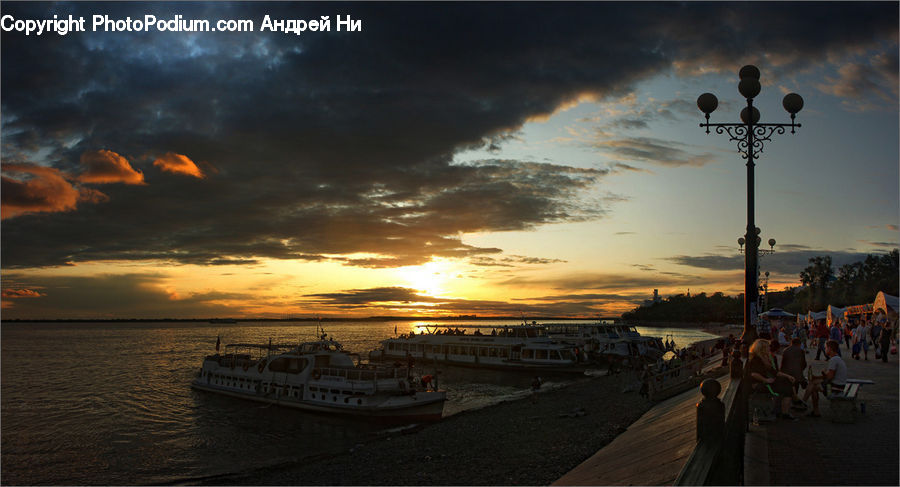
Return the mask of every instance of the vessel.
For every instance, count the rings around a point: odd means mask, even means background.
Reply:
[[[650,360],[657,360],[666,350],[662,340],[658,337],[644,336],[639,333],[635,326],[622,323],[608,322],[579,323],[575,322],[563,322],[561,323],[545,323],[541,325],[545,328],[548,336],[559,341],[575,345],[583,353],[582,360],[600,359],[609,358],[613,356],[643,358]]]
[[[560,370],[577,366],[576,346],[555,341],[547,336],[542,326],[528,325],[439,325],[429,326],[419,327],[420,333],[414,331],[381,341],[381,349],[370,351],[369,356],[370,361],[389,360],[422,361],[483,368],[523,370],[536,370],[547,369]]]
[[[191,387],[198,390],[309,411],[412,421],[431,421],[441,419],[446,393],[433,387],[426,391],[422,380],[411,376],[407,368],[377,366],[360,363],[335,340],[329,339],[323,334],[319,340],[295,344],[263,344],[241,343],[225,345],[224,353],[217,353],[206,357]]]

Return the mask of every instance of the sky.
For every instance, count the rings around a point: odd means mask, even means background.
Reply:
[[[763,240],[776,239],[775,253],[761,257],[760,272],[770,272],[769,290],[795,286],[810,257],[830,254],[836,267],[900,247],[900,176],[898,172],[898,2],[366,3],[26,3],[4,2],[0,90],[2,318],[11,319],[364,317],[412,315],[547,316],[592,317],[618,315],[659,294],[742,293],[744,260],[736,240],[746,229],[747,173],[737,146],[726,134],[705,133],[695,99],[703,92],[716,93],[720,105],[709,121],[733,124],[746,103],[737,90],[741,65],[758,65],[762,90],[754,100],[764,123],[790,123],[780,101],[790,91],[804,97],[798,130],[772,135],[755,163],[755,217]],[[253,20],[253,32],[93,31],[93,15],[127,19]],[[85,32],[23,33],[24,21],[52,19],[86,18]],[[266,15],[271,20],[330,20],[328,31],[286,32],[262,28]],[[347,16],[359,22],[357,31],[336,27]]]

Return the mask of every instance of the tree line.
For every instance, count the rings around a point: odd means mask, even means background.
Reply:
[[[872,302],[879,291],[896,296],[900,293],[900,253],[895,249],[889,253],[876,255],[869,254],[864,260],[844,265],[835,270],[830,256],[818,256],[809,259],[809,265],[799,274],[800,286],[787,288],[783,291],[768,293],[768,309],[778,307],[793,313],[805,313],[809,311],[822,311],[828,304],[841,307]],[[717,292],[711,295],[705,293],[674,295],[658,302],[640,306],[622,315],[624,321],[663,322],[741,322],[743,313],[743,294],[733,297]]]

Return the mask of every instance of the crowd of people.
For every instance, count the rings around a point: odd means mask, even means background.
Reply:
[[[738,342],[732,335],[722,343],[723,366],[730,365],[732,377],[741,377],[749,383],[753,392],[767,395],[776,400],[778,417],[794,421],[799,419],[796,413],[805,413],[811,417],[820,417],[819,397],[831,397],[842,394],[847,383],[847,366],[841,350],[844,346],[848,354],[847,359],[868,360],[870,350],[876,358],[888,363],[890,356],[897,353],[897,323],[882,316],[875,319],[862,319],[853,323],[846,320],[832,323],[829,328],[823,319],[811,325],[801,324],[793,326],[772,327],[751,344]],[[815,349],[815,361],[826,360],[827,364],[820,373],[814,373],[807,357]]]

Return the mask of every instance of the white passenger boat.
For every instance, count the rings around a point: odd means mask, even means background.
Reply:
[[[557,342],[546,336],[543,327],[528,325],[463,325],[457,326],[420,326],[420,333],[413,332],[381,341],[381,349],[370,351],[369,360],[423,360],[427,363],[434,361],[447,364],[500,369],[563,369],[578,365],[574,346]]]
[[[665,348],[660,337],[642,336],[634,326],[621,323],[597,322],[592,323],[562,322],[560,323],[546,323],[542,325],[546,330],[548,336],[562,342],[574,344],[589,357],[601,358],[612,355],[624,357],[644,357],[653,360],[665,353]]]
[[[291,345],[230,344],[225,346],[224,353],[207,356],[198,375],[191,385],[195,389],[311,411],[351,415],[380,417],[413,421],[436,420],[441,418],[446,395],[444,391],[425,390],[409,376],[407,369],[361,365],[334,340],[326,340],[324,334],[321,340]]]

